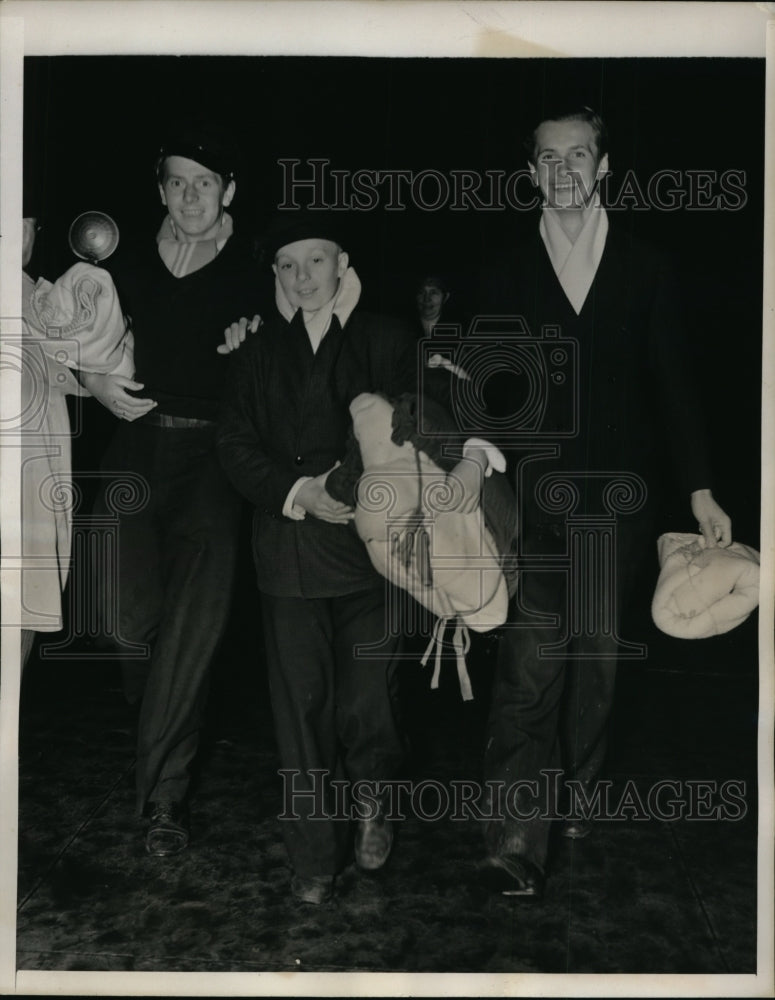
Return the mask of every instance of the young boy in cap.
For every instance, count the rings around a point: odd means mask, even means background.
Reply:
[[[254,554],[262,606],[271,698],[285,786],[284,837],[294,872],[291,888],[297,900],[320,904],[332,895],[334,879],[345,863],[350,827],[338,815],[330,779],[378,782],[394,777],[405,747],[396,720],[396,670],[399,639],[387,627],[385,581],[378,575],[352,525],[353,509],[326,492],[326,476],[344,455],[350,422],[349,404],[360,392],[377,390],[392,396],[415,389],[413,337],[400,323],[359,310],[360,283],[329,219],[301,217],[277,227],[271,245],[279,316],[265,324],[233,358],[233,380],[218,435],[221,460],[232,482],[254,505]],[[393,835],[382,808],[357,821],[354,856],[361,869],[378,870],[388,858]]]
[[[226,623],[233,579],[240,502],[218,463],[214,432],[226,381],[229,350],[223,335],[235,315],[257,313],[256,268],[249,242],[236,234],[228,208],[236,192],[234,152],[222,139],[199,134],[178,134],[161,148],[156,165],[158,189],[167,213],[154,241],[127,248],[125,239],[108,264],[133,327],[135,346],[135,378],[82,375],[86,388],[122,420],[103,460],[104,470],[128,472],[147,488],[147,496],[120,516],[116,582],[119,599],[119,632],[123,640],[149,646],[147,662],[125,664],[125,681],[144,682],[139,718],[136,773],[138,810],[150,816],[145,845],[149,854],[161,856],[179,853],[188,844],[187,796],[204,708],[209,667]]]

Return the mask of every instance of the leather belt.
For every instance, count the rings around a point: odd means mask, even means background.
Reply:
[[[151,411],[142,418],[143,422],[156,426],[172,428],[186,428],[209,427],[216,426],[214,421],[196,418],[181,417],[162,413],[158,413]]]

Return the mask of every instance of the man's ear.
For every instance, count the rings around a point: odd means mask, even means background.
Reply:
[[[533,163],[528,161],[528,168],[530,172],[532,182],[534,186],[538,186],[538,176],[536,168]]]
[[[224,192],[222,203],[223,207],[228,207],[232,201],[236,191],[236,183],[234,179],[232,179],[227,186]]]
[[[337,275],[340,279],[344,275],[349,265],[349,257],[346,251],[340,251],[338,256],[337,271]]]
[[[446,304],[446,303],[450,297],[451,292],[445,292],[442,301],[442,305]]]
[[[278,273],[277,269],[277,266],[274,262],[271,266],[273,272],[276,277]]]
[[[162,204],[166,207],[167,203],[166,198],[162,184],[158,184],[159,192]]]
[[[601,159],[598,165],[596,175],[598,177],[602,177],[610,173],[609,166],[609,162],[608,155],[606,152]]]

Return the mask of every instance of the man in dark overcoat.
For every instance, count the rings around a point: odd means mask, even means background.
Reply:
[[[731,521],[712,497],[705,429],[683,356],[684,338],[674,272],[663,256],[631,235],[623,222],[610,220],[601,203],[597,184],[609,168],[605,125],[593,111],[585,109],[542,120],[527,143],[529,167],[543,200],[539,232],[503,256],[485,283],[479,310],[490,315],[519,315],[526,326],[511,347],[521,383],[491,402],[503,428],[514,415],[511,445],[520,515],[521,585],[500,645],[485,749],[486,858],[478,870],[491,889],[532,898],[542,894],[551,820],[565,815],[564,836],[579,838],[590,832],[589,818],[604,754],[618,658],[645,654],[621,635],[621,612],[643,554],[655,542],[654,517],[664,468],[673,466],[677,483],[708,545],[731,543]],[[562,797],[564,779],[573,779],[575,799]]]

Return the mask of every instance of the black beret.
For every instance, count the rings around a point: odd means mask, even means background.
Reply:
[[[347,240],[341,218],[328,211],[308,211],[287,212],[277,216],[268,227],[261,242],[266,255],[272,260],[281,248],[295,242],[310,239],[323,239],[337,244],[340,248],[345,249]]]
[[[195,161],[214,173],[219,174],[228,182],[233,179],[237,171],[239,154],[234,144],[226,137],[215,131],[182,127],[165,137],[158,151],[156,162],[157,177],[161,180],[161,174],[164,161],[171,156],[179,156]]]

